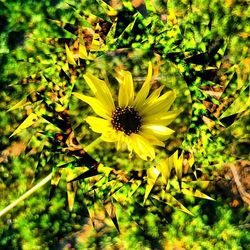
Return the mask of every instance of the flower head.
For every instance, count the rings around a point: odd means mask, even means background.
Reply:
[[[118,150],[122,144],[126,144],[130,152],[134,151],[138,156],[145,160],[153,160],[155,157],[155,146],[165,146],[164,142],[174,131],[167,127],[178,115],[179,111],[168,111],[174,101],[176,96],[173,90],[168,91],[161,95],[164,86],[159,87],[150,93],[150,88],[152,76],[152,64],[149,62],[148,73],[146,79],[137,95],[134,90],[134,85],[131,72],[123,70],[119,71],[117,79],[119,83],[118,103],[115,105],[110,89],[104,81],[87,72],[84,76],[86,82],[96,97],[92,97],[77,93],[73,93],[76,97],[89,104],[99,117],[89,116],[85,119],[95,133],[102,133],[101,137],[104,141],[117,143]]]

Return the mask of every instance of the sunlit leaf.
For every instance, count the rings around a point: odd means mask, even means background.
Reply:
[[[105,209],[107,213],[111,219],[116,228],[119,233],[120,231],[117,218],[116,214],[116,210],[115,206],[113,202],[109,202],[105,204]]]
[[[150,0],[144,0],[147,11],[150,12],[151,11],[152,12],[156,12],[156,10],[155,6],[154,6],[152,1]]]
[[[179,158],[178,157],[178,149],[173,155],[173,162],[176,173],[177,176],[179,180],[181,180],[183,171],[183,150]]]
[[[53,185],[57,186],[61,178],[61,174],[57,172],[53,172],[52,174],[51,185]]]
[[[117,191],[119,192],[114,192],[116,193],[112,194],[112,198],[113,198],[118,202],[121,204],[125,204],[128,198],[129,198],[128,196],[129,186],[130,185],[126,184],[124,185],[118,190]]]
[[[105,1],[100,0],[96,0],[105,11],[108,16],[115,16],[117,15],[117,11],[109,5],[104,2]]]
[[[144,198],[143,204],[145,203],[155,183],[160,173],[155,167],[152,167],[147,170],[147,182]]]
[[[72,211],[73,209],[75,197],[77,189],[77,182],[69,182],[71,183],[67,183],[67,194],[68,200],[69,210]]]
[[[79,44],[79,57],[83,59],[86,59],[87,61],[88,57],[88,53],[84,44],[80,43]]]
[[[163,183],[165,185],[167,185],[168,181],[171,171],[172,167],[171,160],[170,158],[167,158],[163,160],[157,165],[157,168],[161,174]]]
[[[124,30],[118,38],[119,40],[123,38],[125,34],[126,33],[130,34],[131,33],[136,21],[138,17],[138,13],[133,16],[134,18],[134,19]]]
[[[31,103],[29,102],[27,102],[27,98],[25,98],[23,99],[17,103],[13,106],[8,109],[7,112],[12,111],[16,109],[21,108]]]
[[[101,38],[99,34],[95,33],[93,37],[92,42],[90,46],[90,51],[96,51],[94,52],[101,51],[105,51],[107,50],[107,46],[101,41]]]
[[[98,166],[98,171],[99,173],[103,173],[106,177],[108,177],[110,173],[113,169],[114,168],[107,167],[100,163]]]
[[[215,120],[214,122],[213,120],[208,118],[209,117],[203,116],[202,117],[202,118],[204,122],[207,126],[210,131],[216,126]]]
[[[193,154],[191,153],[190,152],[188,160],[186,161],[188,161],[189,169],[191,169],[195,162],[195,159]]]
[[[115,19],[112,23],[112,25],[107,35],[105,40],[106,44],[114,44],[116,40],[115,35],[117,24],[117,20],[118,20],[116,17]]]
[[[220,117],[220,119],[230,116],[234,114],[240,113],[248,109],[249,109],[250,105],[250,89],[248,86],[234,101],[228,108]]]
[[[186,195],[187,195],[199,198],[211,200],[215,200],[214,199],[207,195],[196,189],[197,190],[189,189],[182,189],[182,193]]]
[[[142,182],[141,180],[133,180],[131,185],[130,190],[128,197],[129,198],[133,195],[140,186]]]
[[[73,182],[77,180],[83,180],[83,179],[91,177],[99,174],[96,168],[91,168],[93,169],[90,169],[81,174],[74,178],[68,181],[69,182]]]
[[[195,190],[194,196],[200,198],[211,200],[215,201],[213,198],[205,194],[198,190]]]
[[[172,207],[173,207],[190,215],[193,215],[188,209],[170,194],[163,191],[162,192],[160,198],[157,196],[151,196],[155,199],[163,202],[167,204]]]
[[[68,63],[74,65],[76,65],[76,62],[74,58],[74,54],[72,52],[69,48],[67,44],[65,44],[66,54]]]
[[[90,218],[92,223],[93,227],[95,226],[95,214],[94,205],[96,204],[90,204],[92,205],[88,205],[87,208],[89,215]]]
[[[36,114],[32,113],[18,126],[18,128],[11,134],[10,138],[11,137],[19,133],[23,130],[31,126],[35,123],[37,122],[38,118],[38,116]]]

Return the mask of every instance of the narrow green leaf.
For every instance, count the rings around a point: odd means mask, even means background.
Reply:
[[[193,214],[180,202],[174,198],[171,194],[167,193],[164,191],[162,191],[161,196],[161,200],[160,198],[156,196],[151,196],[155,199],[163,202],[174,208],[175,208],[188,214],[193,216]]]
[[[117,218],[116,214],[116,210],[115,206],[113,202],[109,202],[104,205],[106,206],[104,206],[107,213],[111,219],[118,232],[120,232],[120,231]]]
[[[74,55],[67,45],[66,43],[65,46],[67,59],[69,64],[76,65],[75,58],[74,60]]]
[[[134,194],[141,184],[143,182],[140,180],[133,180],[131,185],[130,190],[128,197],[129,198]]]
[[[106,177],[108,177],[110,173],[113,169],[114,168],[107,167],[100,163],[98,166],[98,171],[99,173],[103,173]]]
[[[155,167],[152,167],[147,170],[147,181],[146,190],[145,192],[143,204],[145,203],[155,183],[160,173]]]
[[[107,35],[105,40],[106,42],[106,44],[114,44],[116,40],[115,35],[117,24],[117,19],[118,21],[117,17],[112,23],[112,25]]]
[[[67,183],[67,194],[68,200],[69,210],[72,211],[73,209],[75,197],[77,189],[77,182],[69,182],[71,183]]]
[[[23,99],[17,103],[13,106],[8,109],[7,112],[12,111],[16,109],[24,107],[26,105],[30,104],[30,102],[27,102],[27,98],[25,98]]]
[[[104,9],[105,13],[109,16],[116,16],[118,12],[113,8],[102,0],[96,0],[100,6]]]
[[[31,126],[38,120],[38,116],[36,114],[32,113],[17,127],[17,129],[11,134],[10,138],[11,137],[19,133],[23,130]]]
[[[204,199],[213,200],[213,201],[215,200],[211,197],[205,194],[198,190],[188,189],[182,189],[182,192],[183,194],[195,197]]]
[[[88,178],[99,174],[101,173],[98,173],[96,168],[91,168],[93,169],[90,169],[85,172],[81,174],[75,178],[69,181],[70,182],[68,183],[73,182],[77,180],[82,180],[86,178]]]
[[[234,101],[228,108],[220,117],[220,119],[230,116],[235,114],[240,113],[248,109],[249,109],[250,105],[250,87],[247,87]]]
[[[174,153],[173,158],[173,160],[174,166],[178,180],[181,180],[183,172],[183,150],[179,158],[178,157],[178,150]]]
[[[168,158],[163,160],[158,164],[157,168],[159,172],[160,172],[162,177],[162,181],[164,185],[167,185],[169,177],[171,172],[172,166],[170,157]]]

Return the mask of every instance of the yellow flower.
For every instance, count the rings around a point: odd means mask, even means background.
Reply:
[[[95,96],[95,98],[78,93],[72,93],[78,98],[90,105],[94,111],[99,117],[89,116],[85,119],[95,133],[102,133],[101,137],[104,141],[117,143],[117,148],[120,149],[122,144],[126,144],[130,152],[134,151],[138,156],[145,160],[153,160],[155,157],[155,146],[165,146],[164,142],[174,131],[167,127],[178,115],[179,111],[168,111],[174,101],[176,96],[174,91],[170,90],[161,95],[164,86],[159,87],[150,93],[150,84],[152,76],[152,64],[149,62],[148,73],[146,79],[139,92],[135,95],[132,74],[128,71],[119,70],[117,79],[119,83],[118,103],[116,104],[113,99],[110,90],[105,81],[99,79],[90,73],[86,73],[84,76],[86,82]]]

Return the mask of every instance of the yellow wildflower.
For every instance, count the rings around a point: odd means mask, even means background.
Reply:
[[[94,132],[102,134],[101,137],[104,141],[116,143],[118,150],[125,142],[130,152],[134,151],[138,156],[145,160],[153,160],[155,157],[155,146],[165,146],[164,142],[174,131],[167,127],[176,117],[180,113],[177,111],[168,111],[176,97],[175,92],[170,90],[161,95],[164,86],[159,87],[150,93],[150,84],[152,77],[152,64],[149,62],[148,73],[145,81],[137,95],[134,91],[134,85],[132,75],[129,71],[122,70],[118,73],[119,77],[117,78],[119,83],[118,104],[115,103],[110,90],[105,81],[99,79],[90,73],[86,73],[84,77],[88,86],[96,97],[87,96],[79,93],[73,93],[76,97],[89,104],[99,117],[89,116],[85,119]]]

